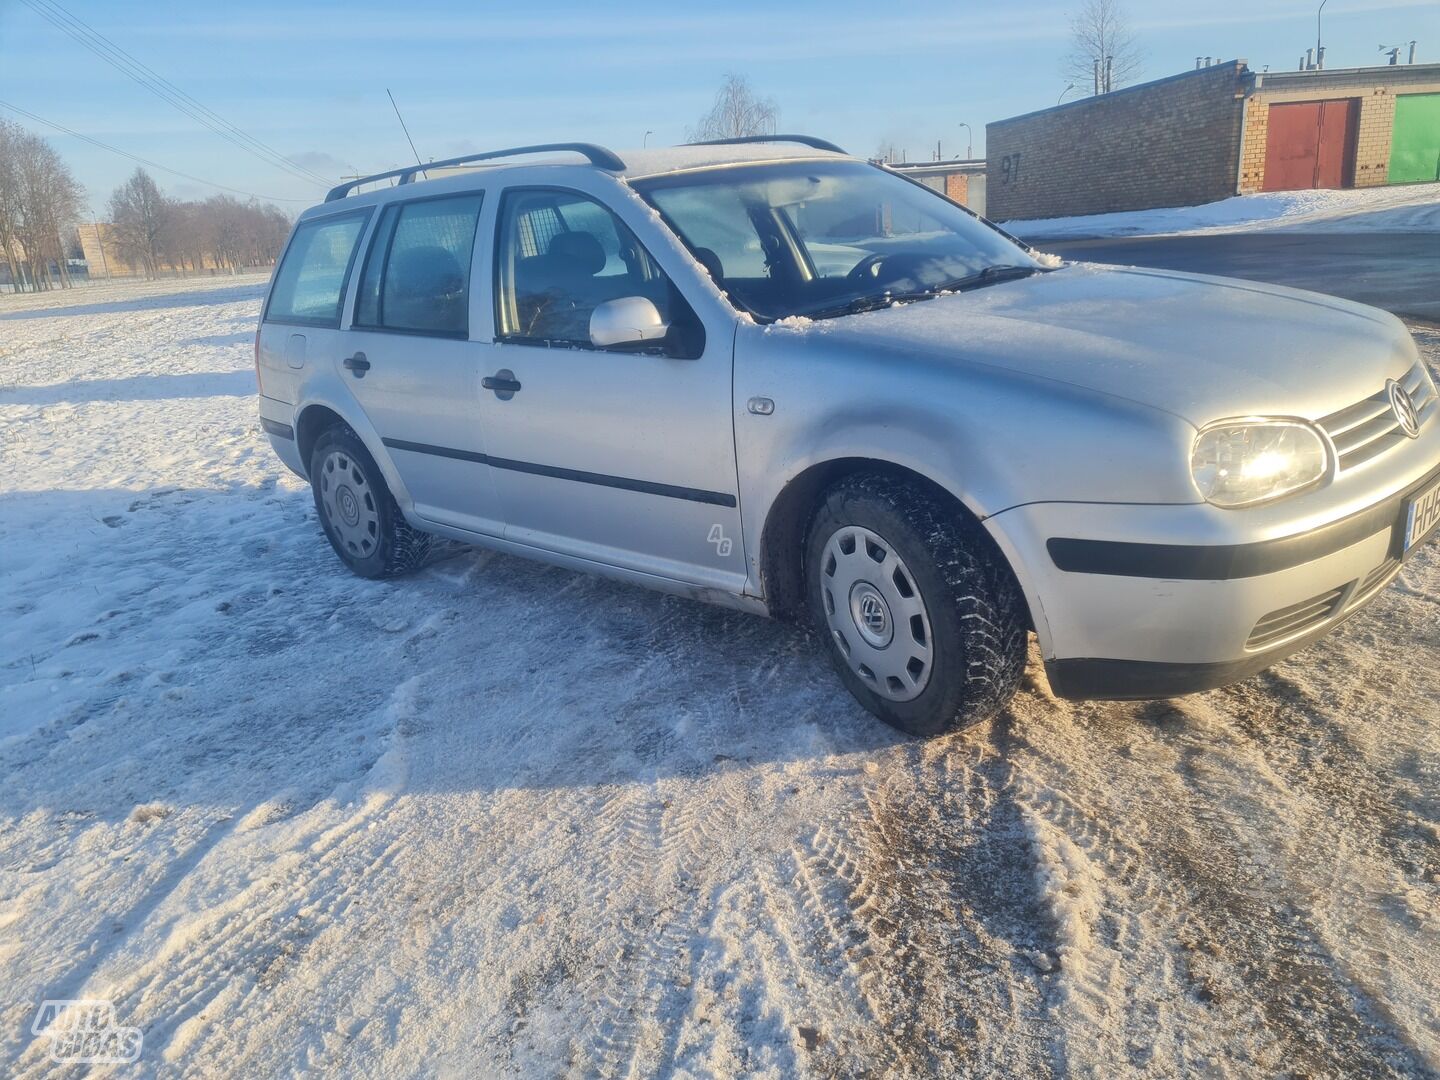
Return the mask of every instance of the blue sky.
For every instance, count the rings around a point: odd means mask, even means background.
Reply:
[[[781,107],[781,128],[823,135],[860,154],[891,142],[914,158],[931,156],[938,138],[946,155],[965,153],[964,120],[973,126],[975,155],[983,154],[985,122],[1054,104],[1066,84],[1058,69],[1067,44],[1067,17],[1080,0],[1018,0],[921,5],[824,3],[612,4],[551,0],[526,4],[349,2],[61,0],[65,8],[235,125],[324,176],[389,168],[411,158],[384,91],[394,91],[422,155],[428,158],[533,141],[586,139],[620,147],[677,142],[707,107],[724,73],[738,72]],[[0,0],[0,100],[188,174],[276,199],[293,212],[324,192],[236,149],[94,57],[18,0]],[[1315,0],[1128,0],[1131,22],[1146,56],[1145,78],[1160,77],[1193,67],[1195,55],[1248,59],[1254,68],[1291,69],[1315,37]],[[1324,19],[1329,68],[1383,63],[1377,46],[1418,39],[1420,61],[1440,61],[1440,0],[1328,0]],[[71,164],[97,210],[135,164],[20,118],[48,138]],[[212,188],[157,171],[160,184],[178,197],[203,197]]]

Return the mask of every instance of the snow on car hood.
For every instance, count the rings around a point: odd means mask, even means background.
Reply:
[[[1257,414],[1319,418],[1378,391],[1387,377],[1398,377],[1414,364],[1417,352],[1402,323],[1386,313],[1333,297],[1251,282],[1166,271],[1081,265],[951,296],[815,323],[810,328],[865,346],[981,363],[1088,388],[1170,411],[1198,425],[1231,416]]]

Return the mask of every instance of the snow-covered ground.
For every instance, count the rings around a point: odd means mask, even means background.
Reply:
[[[272,458],[256,423],[250,346],[261,281],[249,279],[0,299],[0,1073],[33,1078],[55,1072],[30,1024],[42,998],[104,998],[145,1036],[141,1059],[114,1075],[623,1076],[1435,1076],[1440,1059],[1440,553],[1423,552],[1373,606],[1308,653],[1234,689],[1164,703],[1068,704],[1051,698],[1037,660],[1015,706],[991,725],[934,743],[903,741],[853,705],[805,634],[781,625],[506,557],[459,549],[411,579],[375,584],[347,575],[320,536],[307,489]],[[1428,356],[1440,361],[1440,332],[1420,331]]]
[[[1055,239],[1292,229],[1313,232],[1440,232],[1440,183],[1347,190],[1312,190],[1244,195],[1196,206],[1005,222],[1004,229],[1019,237]]]

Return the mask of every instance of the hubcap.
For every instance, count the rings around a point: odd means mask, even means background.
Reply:
[[[932,665],[931,629],[927,611],[912,574],[890,544],[873,531],[857,526],[843,526],[834,532],[825,545],[819,569],[822,597],[831,637],[850,668],[874,691],[889,700],[906,701],[918,696],[929,682]]]
[[[374,492],[359,464],[352,456],[342,450],[333,450],[324,459],[317,477],[321,499],[327,522],[343,548],[357,558],[367,557],[375,551],[379,536],[379,519]]]

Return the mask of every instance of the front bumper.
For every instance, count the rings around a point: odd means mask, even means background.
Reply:
[[[1387,496],[1275,532],[1276,517],[1249,517],[1209,507],[1042,503],[1013,508],[986,521],[1012,561],[1030,602],[1053,692],[1064,698],[1141,699],[1175,696],[1215,688],[1248,677],[1323,636],[1377,595],[1399,571],[1403,554],[1405,510],[1412,496],[1440,480],[1433,456]],[[1207,536],[1231,542],[1184,543],[1187,538]],[[1257,523],[1259,535],[1247,535],[1242,528]],[[1217,527],[1235,530],[1228,536],[1214,537]]]

